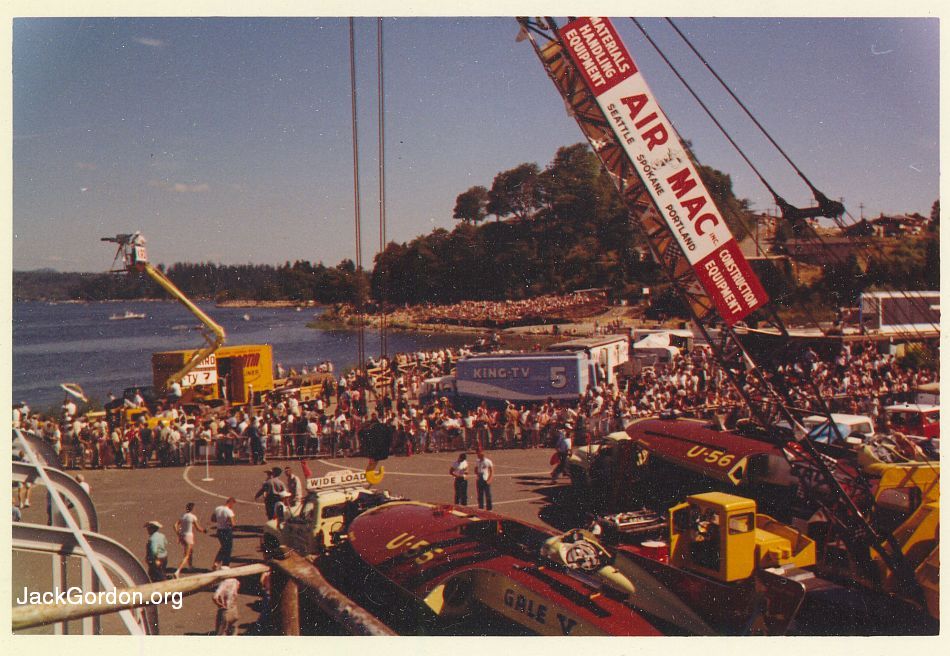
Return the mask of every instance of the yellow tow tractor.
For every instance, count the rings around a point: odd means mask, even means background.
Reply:
[[[728,493],[710,492],[690,496],[670,509],[667,540],[647,539],[639,543],[626,543],[612,546],[615,568],[632,582],[638,592],[628,602],[676,626],[687,626],[691,633],[783,635],[788,631],[806,595],[809,582],[817,579],[810,569],[816,562],[815,542],[797,530],[757,512],[755,501]]]
[[[937,625],[921,615],[919,607],[896,595],[881,594],[880,587],[857,588],[826,576],[819,566],[819,545],[803,532],[756,511],[756,501],[721,491],[690,495],[685,502],[670,507],[667,539],[647,539],[608,546],[614,555],[614,566],[638,590],[629,602],[674,626],[683,626],[684,618],[690,618],[690,632],[703,625],[716,634],[822,634],[828,631],[872,626],[886,633],[931,633]],[[937,570],[932,542],[921,540],[919,561],[922,580]],[[907,530],[927,535],[936,518],[925,503]]]

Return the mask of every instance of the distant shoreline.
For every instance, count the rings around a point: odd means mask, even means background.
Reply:
[[[314,309],[323,306],[313,301],[302,302],[286,300],[230,300],[228,301],[215,302],[215,306],[221,308],[294,308],[296,307]]]
[[[499,336],[501,344],[504,348],[519,350],[530,350],[536,347],[543,348],[570,335],[556,335],[551,333],[549,327],[546,332],[534,331],[525,331],[524,327],[516,328],[492,328],[464,326],[449,324],[406,323],[402,322],[397,324],[387,324],[386,329],[393,332],[411,332],[462,335],[471,336],[473,340],[495,333]],[[307,323],[307,327],[319,330],[334,330],[353,331],[357,328],[354,324],[347,322],[323,320],[315,320]],[[378,319],[366,323],[366,330],[379,330]]]
[[[197,296],[191,299],[199,303],[213,302],[215,307],[224,308],[288,308],[317,309],[323,306],[313,301],[299,302],[286,300],[234,300],[214,302],[209,298]],[[106,303],[110,304],[129,303],[177,303],[177,300],[170,298],[119,298],[88,300],[84,299],[70,299],[58,300],[39,298],[14,298],[12,302],[21,303],[44,303],[60,305],[65,304],[85,304]]]
[[[386,330],[396,332],[421,332],[447,334],[470,335],[475,339],[497,333],[503,347],[519,350],[529,350],[536,347],[544,348],[549,345],[567,339],[598,335],[598,328],[622,317],[620,333],[638,324],[660,327],[661,322],[637,322],[626,316],[628,307],[608,307],[604,312],[572,321],[549,324],[523,325],[519,324],[490,327],[482,326],[471,326],[449,323],[433,323],[415,322],[403,316],[386,323]],[[356,330],[355,316],[349,315],[341,319],[331,314],[332,319],[323,315],[308,322],[306,327],[322,330]],[[365,329],[379,330],[379,315],[365,315]],[[557,332],[553,331],[557,324]]]

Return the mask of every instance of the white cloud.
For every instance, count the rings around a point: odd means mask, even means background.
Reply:
[[[176,183],[171,186],[171,190],[180,193],[199,193],[208,191],[211,187],[206,183],[191,185],[183,183]]]
[[[166,44],[165,42],[159,39],[150,38],[146,37],[133,37],[133,41],[145,46],[156,48],[163,48]]]
[[[97,170],[97,165],[93,163],[87,162],[77,162],[75,166],[77,169],[87,171],[93,171]]]
[[[153,179],[148,181],[148,186],[165,190],[177,193],[202,193],[210,190],[210,185],[206,183],[190,184],[178,182],[174,183]]]

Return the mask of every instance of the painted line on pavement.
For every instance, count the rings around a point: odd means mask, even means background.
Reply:
[[[182,476],[183,480],[191,487],[207,495],[222,499],[226,499],[231,498],[227,495],[218,494],[203,488],[192,482],[187,475],[192,466],[188,465],[183,469]],[[256,501],[249,501],[235,497],[236,501],[239,503],[263,507],[264,503]]]
[[[532,497],[502,501],[493,501],[493,506],[503,505],[506,504],[521,503],[531,501],[543,501],[546,497],[538,496],[534,496]]]
[[[424,477],[445,478],[449,477],[448,473],[428,473],[400,472],[391,470],[386,467],[384,475],[396,475],[414,477]],[[536,475],[550,477],[550,470],[543,471],[534,471],[514,473],[496,473],[494,477],[511,477],[532,475]],[[326,461],[322,459],[315,461],[330,467],[335,467],[337,470],[342,469],[355,472],[364,471],[363,469],[340,465],[336,463]],[[385,463],[382,464],[385,468]]]
[[[201,487],[191,481],[187,475],[192,467],[189,465],[184,468],[182,474],[182,478],[188,485],[202,493],[216,498],[225,499],[229,496],[216,493]],[[546,497],[540,496],[533,496],[517,499],[493,502],[493,506],[538,501],[544,501]],[[386,471],[386,474],[394,475],[424,477],[436,477],[443,478],[448,475],[436,474],[408,473],[394,472]],[[235,498],[238,503],[262,507],[264,503]],[[341,469],[346,469],[350,471],[362,471],[349,467],[338,467]],[[541,474],[546,475],[550,472],[545,471],[543,472],[530,472],[533,474]],[[322,460],[317,460],[322,464],[333,466],[333,465]],[[504,475],[496,474],[496,477],[503,476],[515,476],[514,474]]]

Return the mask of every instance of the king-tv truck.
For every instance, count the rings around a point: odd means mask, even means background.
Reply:
[[[457,401],[461,406],[476,405],[482,401],[493,403],[508,401],[519,403],[542,402],[550,398],[560,400],[575,400],[587,390],[588,386],[598,384],[596,365],[585,352],[533,352],[473,356],[460,359],[456,365],[455,388]]]

